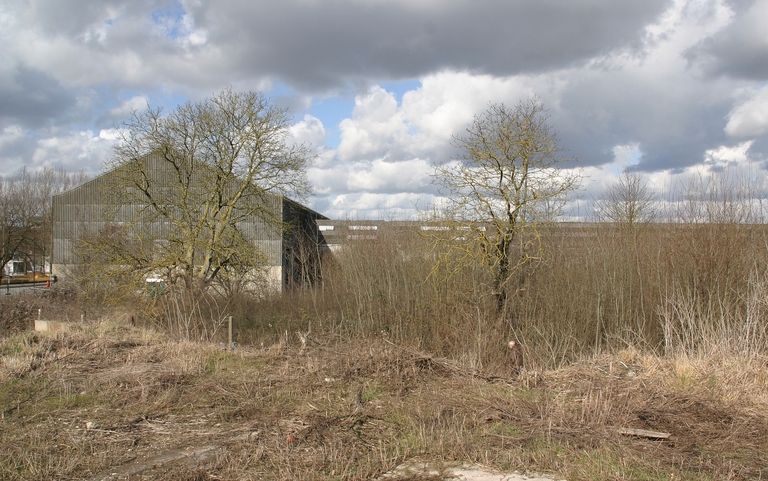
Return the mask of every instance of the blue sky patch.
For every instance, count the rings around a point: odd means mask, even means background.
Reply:
[[[402,98],[405,93],[409,91],[416,90],[422,86],[421,80],[417,79],[394,82],[384,82],[379,85],[388,92],[394,93],[399,106],[402,104]]]
[[[326,145],[334,149],[338,148],[340,141],[340,131],[339,126],[340,122],[346,118],[351,118],[355,103],[353,98],[343,97],[330,97],[314,101],[307,113],[321,120],[326,132]]]
[[[164,31],[167,38],[176,39],[186,36],[188,33],[183,21],[184,17],[187,13],[183,6],[180,2],[174,2],[152,12],[151,17],[153,22]]]

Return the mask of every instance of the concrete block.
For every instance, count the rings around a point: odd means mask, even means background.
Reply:
[[[35,331],[42,332],[55,332],[62,331],[67,329],[67,323],[59,321],[41,320],[35,320]]]

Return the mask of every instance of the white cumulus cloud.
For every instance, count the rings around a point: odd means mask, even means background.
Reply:
[[[112,150],[117,138],[117,132],[112,129],[106,129],[101,131],[96,135],[90,130],[75,132],[67,135],[47,137],[38,141],[27,165],[33,167],[51,166],[60,167],[69,171],[84,171],[91,174],[98,173],[102,168],[104,162],[112,157]]]
[[[132,97],[129,99],[124,101],[117,106],[109,110],[108,114],[113,117],[120,118],[127,118],[135,111],[140,112],[146,110],[149,100],[147,96],[141,95]]]
[[[736,106],[729,114],[727,123],[725,127],[725,131],[728,136],[735,138],[753,138],[768,134],[768,85],[757,92],[750,98]]]
[[[408,129],[398,109],[397,101],[393,95],[377,85],[373,87],[364,95],[360,95],[355,98],[355,105],[351,118],[344,119],[339,125],[341,141],[338,148],[339,157],[343,160],[358,158],[373,157],[384,155],[387,151],[405,140]]]

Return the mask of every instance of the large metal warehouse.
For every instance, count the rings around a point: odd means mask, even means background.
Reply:
[[[52,202],[53,240],[52,263],[52,273],[61,278],[71,276],[78,264],[77,245],[82,236],[97,234],[107,228],[137,221],[146,211],[146,206],[139,203],[115,203],[115,173],[113,169],[63,193],[54,196]],[[262,197],[273,218],[282,219],[282,228],[277,228],[255,216],[237,224],[237,228],[247,240],[257,246],[265,256],[270,283],[281,291],[303,280],[307,263],[314,263],[314,259],[308,257],[319,256],[322,248],[316,221],[326,217],[284,196],[267,194]],[[141,159],[150,174],[161,186],[165,176],[171,175],[159,154],[148,154]],[[151,220],[149,228],[161,237],[175,227],[165,221]],[[314,248],[306,249],[307,242]]]

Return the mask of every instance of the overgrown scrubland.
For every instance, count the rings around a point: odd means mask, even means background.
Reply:
[[[67,331],[47,335],[28,331],[0,339],[0,479],[165,479],[172,480],[259,479],[375,479],[407,460],[425,459],[437,466],[454,461],[477,464],[498,472],[544,472],[568,480],[672,480],[761,479],[768,467],[768,395],[764,389],[768,374],[765,359],[738,357],[724,359],[653,356],[629,349],[610,355],[593,356],[557,370],[525,371],[517,378],[491,376],[456,361],[379,339],[346,338],[329,335],[316,336],[303,345],[296,336],[262,348],[247,346],[230,351],[213,344],[173,340],[157,331],[131,327],[123,320],[72,325]],[[632,428],[668,433],[668,439],[654,439],[633,434]]]
[[[681,196],[665,221],[557,224],[541,229],[542,255],[520,268],[508,282],[505,308],[499,311],[491,274],[479,263],[451,264],[451,246],[417,231],[379,232],[376,239],[352,243],[323,259],[322,276],[311,285],[277,296],[237,290],[139,292],[112,284],[89,285],[90,292],[61,282],[44,295],[8,296],[2,302],[0,478],[9,479],[72,479],[141,476],[158,479],[372,479],[411,458],[480,463],[495,469],[544,471],[566,479],[763,479],[768,466],[768,231],[753,200],[701,190],[693,201]],[[45,318],[75,321],[68,331],[48,335],[29,332],[39,308]],[[512,374],[506,349],[508,339],[521,344],[526,365],[519,376]],[[233,320],[235,351],[223,350],[230,315]],[[634,435],[632,428],[667,433],[668,439],[655,439]]]
[[[642,225],[630,231],[611,224],[564,224],[551,227],[545,235],[547,244],[543,258],[516,274],[505,311],[497,311],[487,274],[479,267],[454,273],[446,266],[435,266],[430,240],[411,233],[394,234],[375,243],[352,245],[337,254],[319,287],[260,302],[258,314],[246,306],[235,317],[249,327],[240,334],[250,341],[300,330],[359,336],[380,336],[496,373],[506,372],[505,341],[515,339],[525,347],[527,366],[542,369],[562,367],[585,356],[631,348],[658,355],[755,355],[768,353],[768,329],[765,316],[768,299],[768,229],[762,224],[738,224],[683,223]]]

